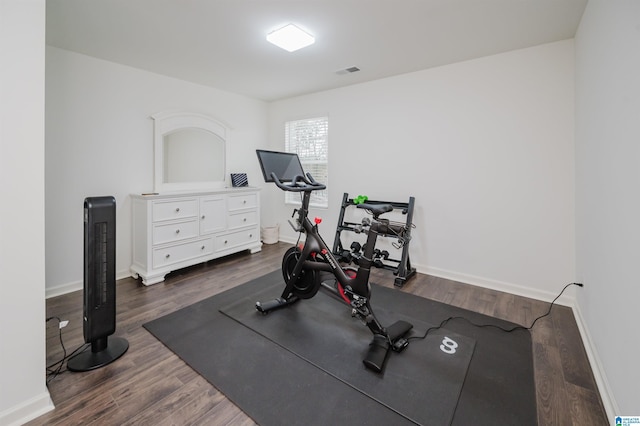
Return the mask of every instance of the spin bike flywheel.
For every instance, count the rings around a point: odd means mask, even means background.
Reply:
[[[320,285],[318,271],[314,270],[303,270],[300,273],[295,283],[292,290],[293,295],[301,299],[308,299],[314,296],[319,289]],[[282,267],[283,277],[286,283],[288,282],[292,274],[296,264],[301,256],[301,250],[297,247],[292,247],[283,255]]]

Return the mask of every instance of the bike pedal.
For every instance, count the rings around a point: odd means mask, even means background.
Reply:
[[[400,338],[394,342],[392,346],[392,350],[395,352],[402,352],[409,344],[409,343],[408,339],[402,338]]]

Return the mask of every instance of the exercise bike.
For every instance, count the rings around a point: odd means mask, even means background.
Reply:
[[[391,204],[358,204],[357,207],[368,211],[373,217],[372,221],[364,217],[361,229],[368,235],[364,253],[358,263],[358,268],[342,267],[318,232],[320,220],[316,218],[313,224],[308,218],[310,197],[313,191],[324,190],[326,186],[314,180],[310,173],[304,173],[297,154],[262,150],[256,150],[265,182],[274,182],[281,190],[302,193],[302,203],[300,209],[294,209],[293,217],[297,216],[295,224],[290,222],[295,231],[306,234],[304,245],[290,248],[283,256],[282,269],[285,287],[280,297],[269,301],[256,303],[256,309],[263,314],[291,305],[301,299],[309,299],[316,295],[320,288],[328,289],[335,297],[350,306],[352,316],[362,321],[374,335],[363,363],[367,368],[379,373],[383,371],[389,350],[400,352],[406,348],[408,341],[404,336],[414,327],[410,323],[400,320],[388,327],[383,327],[376,317],[370,304],[371,288],[369,281],[370,270],[373,264],[376,239],[378,235],[395,235],[401,243],[404,230],[403,224],[395,224],[379,216],[394,209]]]

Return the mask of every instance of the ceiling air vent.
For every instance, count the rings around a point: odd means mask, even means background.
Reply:
[[[336,74],[341,75],[343,75],[360,71],[361,70],[357,67],[353,66],[354,67],[351,67],[336,71]]]

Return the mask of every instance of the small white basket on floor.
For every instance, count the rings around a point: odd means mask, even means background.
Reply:
[[[267,227],[261,227],[261,239],[264,244],[276,244],[279,240],[279,226],[277,223],[275,226]]]

